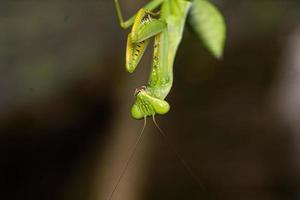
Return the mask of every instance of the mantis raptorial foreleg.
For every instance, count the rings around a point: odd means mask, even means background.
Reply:
[[[149,18],[144,19],[140,25],[136,30],[133,29],[131,33],[132,41],[133,43],[137,43],[143,41],[152,37],[158,34],[164,30],[167,26],[166,22],[164,20],[156,19],[152,19],[149,14]]]
[[[136,14],[129,18],[128,20],[124,21],[123,15],[121,10],[120,5],[118,0],[115,0],[115,5],[119,21],[120,25],[123,29],[126,29],[130,27],[134,22],[136,18]],[[152,1],[145,5],[144,8],[145,10],[152,11],[158,7],[162,4],[164,0],[152,0]]]
[[[136,68],[136,67],[140,61],[148,45],[149,41],[150,40],[146,40],[138,43],[133,43],[131,37],[131,33],[129,33],[128,36],[127,40],[126,55],[126,70],[130,73],[132,73]]]
[[[155,19],[151,17],[153,14],[142,8],[138,12],[134,21],[134,22],[131,33],[129,33],[127,41],[126,58],[126,67],[127,71],[131,73],[133,72],[140,61],[146,49],[149,42],[149,38],[150,38],[158,34],[164,30],[167,26],[166,22],[163,20],[159,19]]]

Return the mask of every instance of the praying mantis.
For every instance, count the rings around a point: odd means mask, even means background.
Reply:
[[[192,1],[180,0],[153,0],[138,11],[136,15],[124,21],[119,2],[118,0],[114,0],[119,21],[122,28],[126,29],[132,26],[131,32],[128,34],[126,52],[126,70],[130,73],[134,72],[146,50],[151,39],[154,38],[152,64],[150,74],[147,85],[136,89],[135,94],[135,102],[131,109],[131,114],[134,119],[144,119],[144,126],[135,144],[131,154],[115,186],[108,199],[111,200],[120,182],[126,171],[140,141],[146,124],[146,118],[152,116],[155,124],[165,139],[167,137],[157,124],[154,117],[156,114],[163,115],[167,113],[170,109],[169,103],[165,100],[171,89],[173,82],[173,67],[176,54],[183,35],[185,24],[190,12],[190,17],[189,21],[195,32],[212,54],[217,58],[221,58],[223,52],[226,30],[224,20],[216,7],[206,0],[196,0]],[[170,144],[169,144],[176,155],[193,178],[197,180],[186,163]],[[158,12],[154,11],[159,8]]]
[[[138,11],[136,15],[125,21],[124,20],[118,0],[114,0],[121,28],[127,29],[132,26],[131,32],[128,35],[126,53],[126,70],[130,73],[134,72],[142,57],[148,45],[151,38],[154,38],[152,66],[149,78],[147,85],[136,89],[135,94],[135,102],[132,107],[131,112],[132,117],[136,119],[141,119],[158,114],[162,115],[167,113],[170,109],[170,105],[165,99],[171,89],[173,82],[173,66],[177,50],[182,38],[186,20],[189,12],[191,12],[191,23],[194,27],[194,29],[203,40],[206,45],[217,58],[221,58],[223,50],[225,37],[225,25],[222,17],[214,6],[206,0],[195,0],[191,2],[184,0],[152,0],[145,6]],[[152,11],[160,7],[160,11],[156,13]]]

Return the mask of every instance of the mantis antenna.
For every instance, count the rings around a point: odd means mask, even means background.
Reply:
[[[146,125],[146,117],[144,117],[144,124],[142,129],[137,139],[135,144],[133,145],[131,153],[125,164],[125,165],[122,170],[120,175],[108,199],[106,200],[111,200],[119,185],[122,179],[126,173],[127,170],[136,152],[137,148],[141,142],[142,140],[143,134],[144,136],[144,132]]]
[[[200,182],[192,170],[187,163],[180,154],[176,150],[173,144],[173,143],[170,142],[170,140],[168,140],[167,136],[164,132],[160,127],[156,121],[155,119],[155,115],[152,115],[152,118],[155,125],[159,131],[160,135],[162,136],[169,148],[170,149],[171,149],[177,158],[182,164],[192,178],[197,184],[197,186],[199,186],[201,190],[205,190],[206,189],[204,185]]]

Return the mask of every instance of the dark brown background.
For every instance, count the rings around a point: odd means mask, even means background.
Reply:
[[[191,33],[186,30],[175,64],[175,84],[168,98],[171,105],[170,113],[157,119],[166,133],[188,163],[201,183],[201,190],[157,134],[157,130],[149,120],[144,141],[114,199],[152,199],[271,200],[299,200],[300,120],[300,2],[295,0],[239,0],[223,1],[214,1],[224,14],[228,27],[228,37],[223,61],[215,61]],[[150,51],[135,75],[129,75],[124,71],[125,41],[127,32],[119,28],[113,1],[90,0],[86,1],[66,0],[37,1],[33,0],[16,1],[2,0],[0,4],[0,199],[46,200],[68,200],[105,199],[110,192],[133,143],[142,126],[142,122],[131,119],[129,112],[135,88],[146,82],[150,59]],[[145,1],[124,1],[122,6],[126,16],[136,11]]]

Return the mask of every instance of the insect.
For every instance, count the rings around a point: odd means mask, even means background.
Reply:
[[[151,38],[154,37],[153,54],[152,67],[147,85],[136,89],[135,94],[136,100],[132,107],[131,112],[132,117],[136,119],[140,119],[157,114],[163,115],[169,111],[170,105],[165,99],[171,89],[173,81],[173,67],[174,61],[178,47],[181,41],[186,19],[191,8],[192,16],[196,16],[191,18],[192,24],[201,23],[198,27],[198,31],[205,42],[208,43],[208,47],[218,58],[222,52],[225,31],[222,19],[214,7],[205,0],[196,0],[193,3],[185,0],[153,0],[139,10],[137,14],[126,21],[124,21],[118,0],[114,0],[121,27],[125,29],[132,27],[127,39],[126,58],[126,68],[129,73],[133,73],[140,61],[148,45]],[[212,13],[214,18],[211,23],[202,23],[204,21],[202,18]],[[200,7],[204,13],[197,18],[198,7]],[[152,12],[161,5],[159,14]],[[207,29],[216,29],[218,26],[220,30],[213,32]],[[213,34],[213,39],[209,38]],[[208,17],[206,20],[210,20]],[[217,21],[217,27],[215,21]]]
[[[126,69],[129,73],[133,73],[138,65],[145,51],[149,45],[150,40],[154,37],[152,64],[148,81],[146,85],[136,89],[135,94],[135,101],[131,109],[131,114],[134,119],[145,119],[144,127],[133,149],[133,152],[128,160],[124,169],[114,189],[109,198],[110,200],[127,168],[130,161],[141,139],[143,131],[145,127],[147,117],[152,117],[161,134],[165,137],[164,133],[158,126],[154,117],[157,114],[162,115],[167,113],[170,109],[169,103],[165,100],[171,89],[173,82],[173,66],[177,50],[182,39],[183,32],[189,11],[191,13],[191,17],[190,21],[195,31],[215,57],[219,58],[222,54],[225,36],[225,28],[224,21],[222,17],[215,7],[206,0],[196,0],[192,1],[180,0],[152,0],[137,12],[137,14],[125,21],[124,20],[118,0],[114,0],[121,28],[127,29],[132,26],[131,32],[128,34],[126,52]],[[188,168],[183,159],[175,152],[185,167]],[[159,8],[159,12],[154,11]]]

